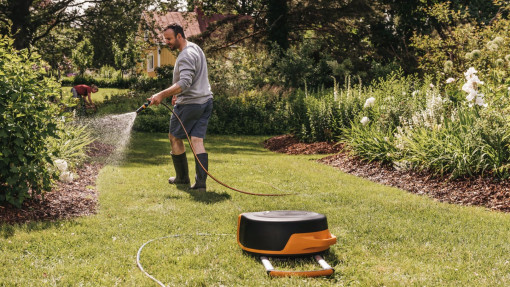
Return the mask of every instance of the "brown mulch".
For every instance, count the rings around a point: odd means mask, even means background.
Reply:
[[[292,135],[282,135],[280,136],[272,137],[264,142],[264,147],[272,151],[289,154],[327,154],[336,153],[341,151],[342,147],[333,142],[326,142],[304,143],[301,142]]]
[[[341,146],[334,143],[318,143],[321,145],[329,145],[331,149],[338,149],[340,153],[323,158],[317,161],[325,164],[333,166],[347,173],[366,178],[372,181],[391,186],[397,187],[413,193],[425,195],[429,196],[443,202],[465,205],[472,205],[483,206],[495,210],[510,212],[510,180],[496,181],[490,178],[481,178],[483,177],[450,180],[443,178],[434,177],[429,174],[410,171],[405,171],[397,170],[391,166],[383,165],[377,162],[370,162],[363,161],[358,158],[348,155],[345,151],[341,151]],[[297,154],[299,150],[304,154],[321,153],[316,151],[316,145],[307,145],[300,143],[296,139],[289,135],[273,137],[265,142],[265,147],[273,151],[282,152],[289,154]],[[320,150],[328,150],[325,148]],[[336,151],[328,153],[335,153]]]
[[[97,192],[95,188],[95,181],[99,171],[104,165],[96,162],[86,162],[78,169],[73,171],[75,178],[71,183],[58,182],[56,186],[51,191],[44,194],[44,197],[37,196],[24,202],[20,209],[10,205],[4,206],[0,206],[0,223],[24,223],[33,221],[66,219],[79,216],[94,214],[96,210],[97,202]],[[96,141],[88,146],[87,154],[92,158],[100,156],[107,156],[114,151],[114,147]]]

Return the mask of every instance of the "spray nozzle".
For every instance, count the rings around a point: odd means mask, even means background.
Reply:
[[[148,100],[147,103],[146,103],[139,107],[136,111],[137,114],[143,110],[148,107],[151,102],[152,101]]]

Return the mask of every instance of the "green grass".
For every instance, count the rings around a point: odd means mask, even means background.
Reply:
[[[148,240],[169,235],[182,235],[156,241],[146,246],[140,256],[144,269],[169,286],[461,286],[510,286],[510,215],[477,207],[465,207],[441,203],[394,188],[384,186],[343,173],[331,167],[314,162],[319,156],[289,156],[266,151],[260,144],[262,137],[239,137],[211,136],[205,141],[210,157],[210,171],[220,179],[235,187],[252,192],[265,193],[279,192],[269,185],[298,194],[287,197],[253,197],[230,191],[209,179],[207,193],[185,191],[169,185],[166,180],[171,173],[169,144],[165,134],[135,133],[132,138],[131,145],[123,162],[107,166],[101,170],[97,183],[100,195],[98,214],[78,219],[0,227],[0,246],[1,286],[157,286],[137,269],[135,261],[138,248]],[[324,257],[337,270],[331,278],[291,278],[269,279],[259,259],[243,254],[234,237],[239,213],[281,209],[315,211],[327,215],[330,230],[339,240]],[[273,262],[278,269],[313,269],[317,267],[312,261]],[[196,236],[197,233],[232,234],[220,236]],[[192,156],[188,151],[188,158],[192,167]]]
[[[107,88],[102,88],[100,87],[98,92],[96,93],[92,93],[91,96],[93,102],[96,103],[101,103],[104,101],[105,97],[109,97],[113,95],[125,94],[130,90],[128,89]],[[72,87],[70,86],[64,86],[61,88],[64,96],[72,96],[71,92],[70,91]]]

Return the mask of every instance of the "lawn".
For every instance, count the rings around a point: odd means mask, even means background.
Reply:
[[[210,172],[228,184],[247,191],[260,193],[291,192],[296,194],[288,197],[258,197],[245,195],[229,190],[209,180],[207,193],[180,190],[166,182],[171,172],[169,143],[165,134],[134,133],[123,162],[109,165],[101,170],[97,183],[99,194],[99,209],[97,215],[56,222],[42,222],[0,227],[0,263],[1,267],[0,286],[157,286],[136,267],[136,254],[142,244],[154,238],[170,236],[148,244],[141,253],[141,262],[146,270],[168,286],[406,286],[510,286],[510,215],[477,207],[465,207],[447,204],[345,174],[331,167],[314,162],[321,156],[290,156],[266,151],[260,143],[264,137],[211,136],[205,141],[210,157]],[[315,211],[327,215],[330,230],[339,240],[324,257],[337,270],[331,278],[269,278],[257,258],[244,254],[236,243],[237,218],[240,213],[282,209]],[[313,269],[317,267],[311,260],[285,262],[273,261],[277,269]],[[191,168],[192,155],[188,153]]]
[[[107,88],[103,88],[99,87],[99,89],[97,93],[92,93],[91,96],[93,102],[96,103],[102,103],[106,97],[110,97],[113,95],[126,94],[129,90],[129,89]],[[61,87],[63,95],[66,96],[72,96],[71,92],[70,91],[72,87],[70,86],[64,86],[62,87]]]

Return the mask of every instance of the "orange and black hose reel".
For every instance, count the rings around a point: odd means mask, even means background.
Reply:
[[[250,253],[261,255],[260,259],[265,267],[269,275],[274,277],[297,276],[309,277],[328,276],[334,273],[334,269],[325,261],[319,253],[328,250],[330,246],[336,243],[336,237],[329,232],[326,216],[318,213],[303,211],[283,211],[271,211],[244,213],[240,214],[238,218],[238,226],[237,239],[238,243],[242,249]],[[321,265],[322,270],[306,271],[279,271],[274,269],[267,256],[303,256],[305,255],[314,255],[315,260]]]

